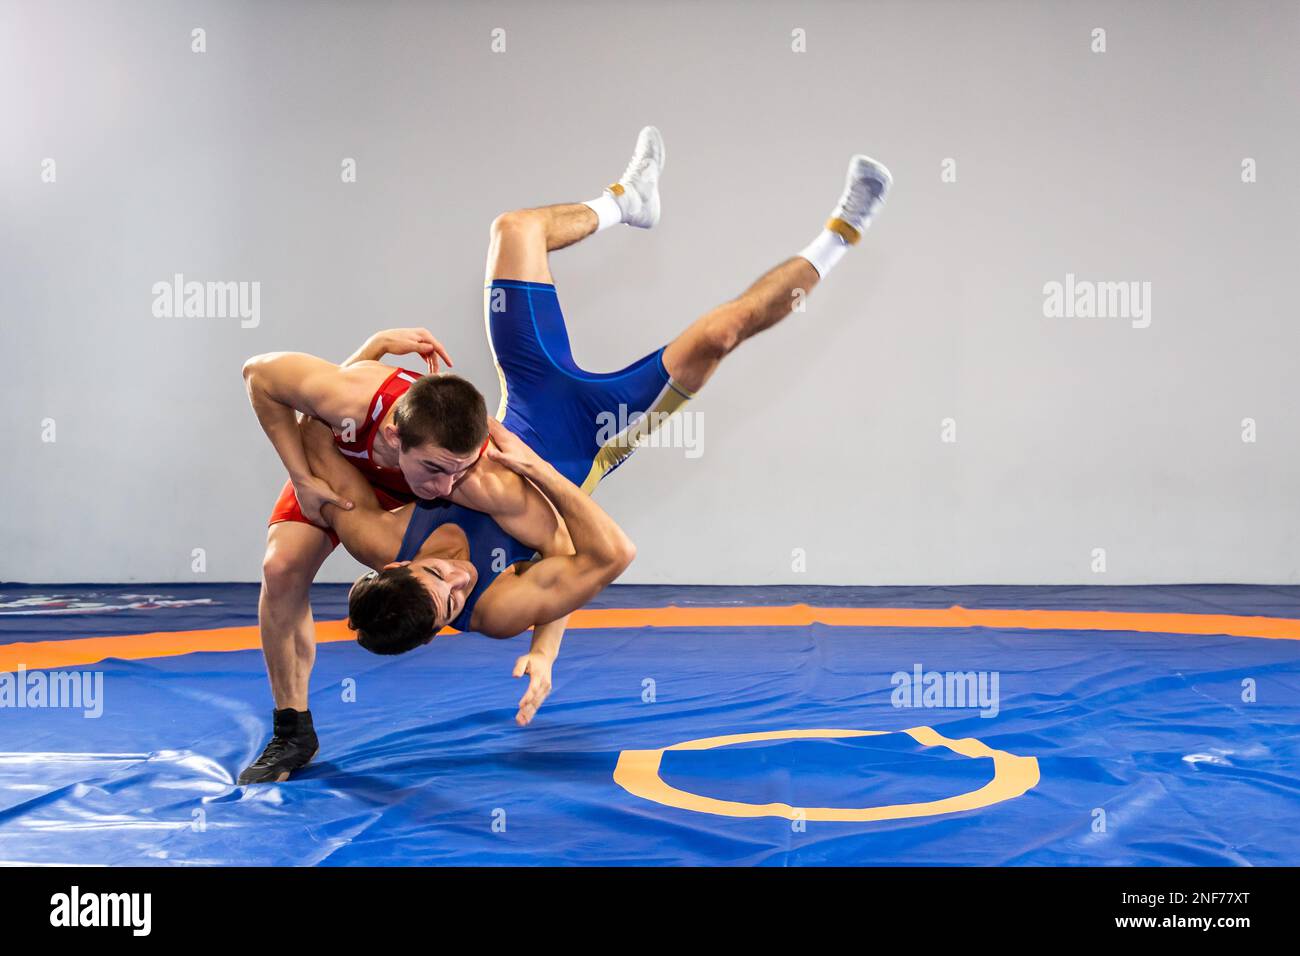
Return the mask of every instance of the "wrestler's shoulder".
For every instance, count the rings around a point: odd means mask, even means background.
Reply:
[[[358,406],[358,414],[364,414],[376,393],[397,368],[375,361],[363,361],[340,367],[337,382],[337,389],[346,404]]]
[[[492,511],[499,507],[521,500],[527,490],[526,482],[511,470],[485,457],[479,461],[460,484],[457,489],[464,498],[463,504],[482,510]]]
[[[376,379],[381,381],[399,369],[395,366],[390,365],[374,360],[364,360],[341,366],[340,371],[355,379]]]

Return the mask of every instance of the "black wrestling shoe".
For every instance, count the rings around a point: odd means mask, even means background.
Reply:
[[[318,739],[315,732],[310,711],[300,712],[288,708],[274,712],[274,735],[258,759],[241,773],[237,781],[238,785],[286,781],[293,772],[307,765],[319,749]]]

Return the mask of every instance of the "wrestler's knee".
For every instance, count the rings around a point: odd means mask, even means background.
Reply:
[[[544,236],[544,220],[535,210],[519,209],[500,214],[493,221],[490,228],[490,237],[494,242],[511,241],[526,241]]]
[[[734,351],[743,340],[748,321],[748,311],[742,303],[733,303],[717,312],[701,331],[698,348],[709,358],[719,360]]]
[[[317,556],[311,551],[274,540],[269,543],[262,562],[262,577],[263,587],[268,597],[279,597],[301,594],[309,590],[319,564]]]

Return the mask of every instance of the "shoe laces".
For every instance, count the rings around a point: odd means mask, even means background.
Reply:
[[[849,183],[848,190],[848,202],[844,204],[849,208],[860,208],[868,212],[873,205],[880,203],[886,187],[885,182],[879,178],[879,173],[867,176],[856,178]]]
[[[278,761],[290,746],[290,741],[286,738],[279,736],[274,736],[257,761],[257,765],[269,766]]]
[[[844,205],[847,209],[867,211],[878,199],[881,190],[873,187],[875,179],[859,178],[849,184],[847,200]]]
[[[634,155],[628,164],[618,182],[628,182],[639,177],[647,171],[653,163],[652,154],[648,151],[643,155]]]

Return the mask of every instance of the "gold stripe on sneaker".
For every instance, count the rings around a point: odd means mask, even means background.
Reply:
[[[607,187],[614,196],[621,196],[625,191],[625,187],[620,183],[617,182]]]
[[[857,244],[861,237],[861,232],[849,223],[841,218],[837,217],[833,217],[826,222],[826,228],[836,233],[849,245]]]

